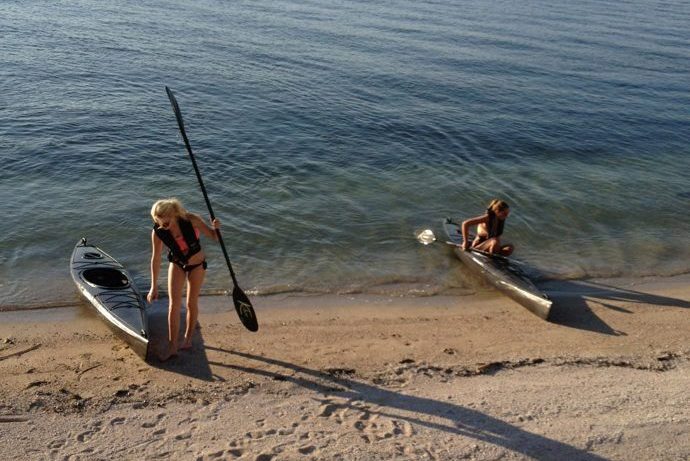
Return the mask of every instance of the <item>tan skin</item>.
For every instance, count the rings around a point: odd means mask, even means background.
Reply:
[[[514,250],[514,246],[508,243],[502,244],[499,237],[494,237],[478,243],[481,239],[488,237],[488,231],[487,227],[489,219],[488,213],[483,215],[463,221],[461,228],[463,239],[462,249],[467,251],[471,248],[493,254],[499,254],[504,256],[508,256],[512,254]],[[510,209],[505,209],[500,211],[496,212],[496,217],[501,220],[506,220],[510,213]],[[473,242],[469,242],[469,229],[473,226],[477,226],[477,236]]]
[[[198,299],[205,276],[205,271],[201,265],[190,272],[186,272],[171,262],[168,267],[168,292],[169,300],[168,323],[169,342],[167,350],[159,357],[162,361],[176,355],[179,349],[188,349],[192,347],[192,340],[198,317]],[[158,298],[158,291],[157,282],[159,274],[164,244],[152,230],[151,287],[146,299],[151,303]],[[191,222],[194,228],[199,230],[201,234],[216,241],[218,240],[215,230],[220,228],[220,223],[218,219],[214,219],[209,227],[198,215],[190,213],[186,216]],[[161,228],[169,230],[175,238],[181,237],[182,233],[176,217],[166,216],[157,218],[156,222]],[[183,343],[178,346],[178,337],[181,305],[185,281],[187,285],[187,291],[186,304],[187,308],[185,333]],[[203,250],[190,257],[188,264],[192,265],[201,263],[206,259]]]

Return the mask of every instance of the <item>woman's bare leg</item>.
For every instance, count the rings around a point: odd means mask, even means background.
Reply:
[[[166,360],[177,354],[177,344],[179,332],[180,312],[185,279],[185,274],[183,270],[171,263],[168,272],[168,292],[169,300],[168,323],[168,337],[169,343],[166,351],[159,359]]]
[[[495,253],[499,246],[499,240],[496,238],[490,238],[474,246],[473,245],[473,249],[489,253]]]
[[[502,244],[498,238],[491,238],[476,245],[472,248],[482,251],[493,254],[499,254],[505,256],[511,255],[514,250],[513,245],[509,244]]]
[[[184,341],[180,349],[191,349],[193,337],[197,322],[199,310],[198,300],[205,276],[205,271],[202,267],[198,267],[188,274],[187,279],[187,306],[186,325]]]

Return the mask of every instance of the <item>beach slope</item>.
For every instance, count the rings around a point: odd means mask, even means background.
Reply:
[[[261,461],[276,459],[570,459],[689,459],[690,455],[690,281],[689,276],[656,279],[552,282],[544,287],[555,301],[551,322],[544,322],[510,300],[491,293],[457,297],[397,298],[366,296],[279,296],[253,299],[261,325],[258,334],[242,329],[227,297],[205,297],[194,348],[165,363],[142,361],[86,307],[0,313],[0,372],[4,379],[0,392],[0,450],[7,459],[243,459]],[[150,316],[154,346],[165,336],[165,305],[154,305]]]

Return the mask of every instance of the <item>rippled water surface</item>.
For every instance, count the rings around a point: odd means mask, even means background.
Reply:
[[[428,227],[441,233],[440,218],[476,216],[494,195],[506,199],[513,206],[505,237],[517,245],[516,256],[549,278],[583,278],[595,276],[670,274],[690,271],[689,218],[690,184],[690,3],[682,1],[577,2],[529,0],[522,2],[448,1],[135,1],[120,2],[11,0],[0,3],[0,86],[0,194],[4,213],[0,225],[0,305],[7,308],[72,302],[77,296],[67,268],[73,245],[84,235],[127,265],[142,289],[148,290],[150,206],[156,199],[175,194],[193,211],[205,214],[205,206],[163,88],[166,84],[175,91],[231,257],[243,288],[252,292],[368,292],[419,295],[467,289],[460,264],[442,243],[425,248],[414,239],[415,232]],[[219,249],[209,243],[208,292],[228,289],[230,283]]]

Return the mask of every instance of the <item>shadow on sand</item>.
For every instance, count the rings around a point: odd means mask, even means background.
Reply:
[[[557,282],[547,282],[539,283],[539,289],[548,295],[553,302],[548,318],[549,322],[578,329],[586,330],[608,335],[620,336],[626,334],[612,328],[601,319],[588,307],[586,294],[590,291],[576,282],[559,281]],[[460,271],[460,276],[468,286],[480,286],[492,290],[496,290],[477,274],[472,273],[463,267]],[[520,266],[533,280],[538,279],[541,275],[538,271],[528,266]],[[514,301],[516,309],[524,308]]]
[[[557,281],[541,284],[554,302],[549,318],[550,322],[569,327],[615,336],[626,335],[625,333],[611,328],[589,308],[588,302],[595,302],[609,309],[622,313],[633,314],[630,310],[622,306],[623,303],[637,303],[668,307],[690,308],[690,302],[683,300],[656,295],[612,286],[601,283],[585,281]]]
[[[410,423],[450,434],[468,437],[502,447],[531,458],[539,460],[565,459],[593,461],[605,459],[586,451],[524,430],[478,411],[447,402],[404,394],[339,376],[325,373],[282,361],[246,353],[208,346],[207,349],[233,356],[256,361],[262,364],[285,368],[286,374],[261,369],[220,362],[209,362],[213,365],[256,375],[279,381],[286,381],[324,395],[344,399],[341,403],[331,400],[324,401],[330,406],[328,412],[332,413],[342,408],[361,410],[355,402],[364,402],[380,406],[380,410],[367,410],[372,413],[387,417],[404,420]],[[427,421],[413,415],[425,415],[445,421],[439,422]]]
[[[163,362],[157,357],[167,344],[168,332],[168,313],[167,302],[157,301],[146,310],[149,324],[149,339],[150,343],[147,363],[153,367],[205,381],[212,381],[217,380],[213,375],[206,355],[201,327],[197,327],[193,340],[193,349],[186,351],[179,351],[178,356]],[[183,338],[184,333],[186,312],[183,308],[181,314],[179,338]]]

